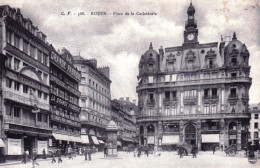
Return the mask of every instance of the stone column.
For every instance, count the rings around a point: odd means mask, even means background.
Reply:
[[[144,125],[144,137],[143,135],[144,139],[144,146],[148,145],[147,144],[147,125]]]
[[[201,89],[198,89],[198,113],[201,113],[201,108],[202,100],[202,96],[201,91],[202,93]]]
[[[156,124],[154,124],[155,131],[154,134],[154,145],[158,146],[158,140],[159,136],[158,131],[158,125]]]
[[[221,117],[220,124],[220,147],[222,144],[224,150],[225,146],[225,120],[222,118]]]
[[[240,152],[241,148],[241,129],[242,125],[241,121],[238,121],[237,126],[237,150],[239,150]]]
[[[199,120],[201,119],[197,120],[197,140],[198,150],[201,150],[201,144],[202,140],[201,135],[201,120]]]
[[[183,102],[183,98],[184,98],[183,94],[183,90],[181,90],[180,93],[180,108],[181,106],[180,111],[181,115],[183,112],[184,105]]]
[[[158,142],[157,146],[159,147],[159,138],[161,138],[163,133],[162,123],[160,120],[158,123],[157,136],[158,134],[157,138],[158,136]]]
[[[184,132],[183,134],[184,130],[183,132],[184,125],[183,120],[180,120],[179,125],[179,131],[180,141],[179,139],[180,143],[183,142],[184,142]]]
[[[225,105],[225,88],[223,87],[221,87],[221,111],[222,111],[226,110],[224,109]]]

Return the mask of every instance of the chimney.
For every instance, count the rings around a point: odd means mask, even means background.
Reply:
[[[129,97],[126,97],[126,101],[130,102],[129,101]]]
[[[134,98],[133,103],[135,106],[136,104],[136,100]]]
[[[118,99],[121,101],[123,101],[125,99],[122,97]]]

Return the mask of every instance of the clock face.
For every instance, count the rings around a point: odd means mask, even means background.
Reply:
[[[193,40],[194,38],[194,33],[193,35],[192,33],[188,35],[187,38],[189,40]]]

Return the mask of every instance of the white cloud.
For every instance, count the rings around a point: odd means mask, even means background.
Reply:
[[[97,58],[99,66],[108,65],[111,69],[111,81],[112,79],[111,92],[113,98],[126,97],[136,99],[135,89],[137,80],[138,70],[138,63],[141,56],[148,48],[150,42],[153,42],[154,49],[158,49],[161,45],[167,47],[178,46],[182,44],[183,40],[184,23],[187,19],[187,15],[186,11],[189,5],[189,1],[171,0],[154,1],[150,0],[143,1],[125,0],[116,1],[104,0],[93,2],[89,0],[82,0],[78,1],[70,0],[63,1],[57,0],[45,0],[41,1],[27,0],[0,0],[0,4],[9,4],[13,7],[20,7],[24,16],[30,17],[34,24],[40,28],[48,37],[49,41],[57,48],[66,47],[75,55],[80,52],[83,57],[88,58]],[[260,101],[260,96],[257,91],[260,90],[260,75],[258,74],[260,67],[256,64],[259,62],[260,46],[259,33],[260,21],[258,13],[260,8],[251,8],[257,0],[232,0],[228,1],[220,0],[197,0],[193,1],[196,11],[195,16],[198,21],[199,39],[201,43],[220,41],[220,35],[232,35],[233,31],[236,31],[238,39],[247,45],[250,53],[251,75],[253,79],[253,83],[250,92],[250,98],[252,103],[256,103]],[[156,12],[158,16],[61,16],[60,13],[69,11],[76,12],[106,11],[111,12]],[[225,1],[227,2],[225,12],[223,8]]]

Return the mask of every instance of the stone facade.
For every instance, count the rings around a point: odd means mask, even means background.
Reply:
[[[29,18],[24,18],[19,9],[15,9],[6,5],[4,6],[0,6],[0,23],[1,27],[0,52],[8,58],[5,62],[5,73],[1,82],[2,87],[3,101],[1,102],[3,116],[1,120],[3,128],[2,137],[5,144],[5,154],[8,159],[14,159],[21,158],[24,151],[28,150],[30,155],[34,149],[41,156],[43,148],[48,152],[48,147],[49,139],[52,135],[51,128],[49,128],[49,114],[50,110],[49,99],[49,57],[51,49],[46,40],[46,35],[37,29]]]
[[[250,117],[248,112],[249,90],[252,81],[249,75],[250,71],[249,60],[249,52],[245,44],[239,41],[234,32],[232,40],[226,38],[222,38],[220,43],[216,42],[203,44],[199,44],[198,35],[197,22],[195,19],[195,8],[191,3],[187,11],[188,19],[185,23],[184,42],[181,46],[165,48],[160,48],[158,52],[153,49],[151,42],[149,48],[141,57],[139,65],[138,85],[136,89],[138,94],[138,105],[140,112],[137,119],[140,145],[147,145],[160,147],[173,145],[179,143],[186,143],[192,145],[197,145],[199,149],[208,150],[214,145],[224,148],[232,144],[236,144],[239,151],[246,142],[246,129],[248,126]]]
[[[81,80],[80,84],[79,89],[81,93],[80,100],[80,106],[82,109],[80,117],[81,125],[81,134],[85,136],[87,135],[89,139],[89,145],[95,145],[101,151],[107,138],[106,131],[106,127],[109,121],[110,121],[111,101],[110,87],[111,81],[109,78],[109,67],[102,67],[98,68],[96,59],[84,59],[80,56],[74,56],[74,64],[81,73]],[[99,142],[97,142],[92,138],[99,140]]]

